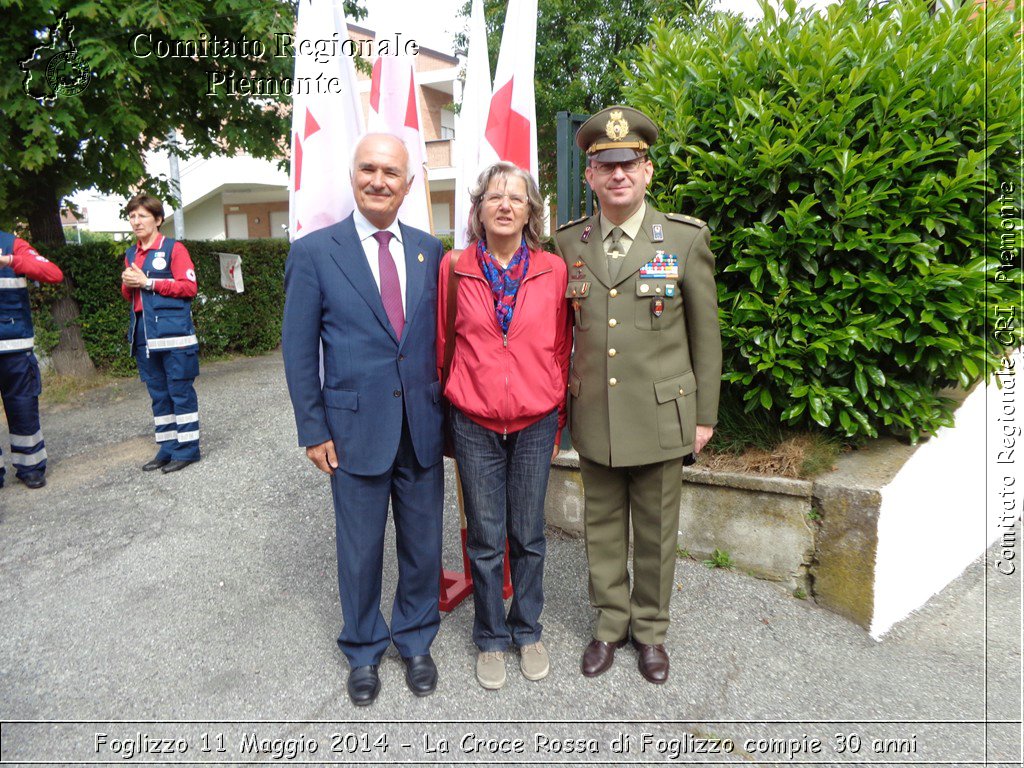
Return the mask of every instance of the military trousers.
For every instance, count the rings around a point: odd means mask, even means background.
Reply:
[[[629,467],[609,467],[581,457],[580,465],[585,497],[585,538],[589,572],[590,599],[598,614],[594,638],[612,643],[631,635],[636,641],[647,644],[659,644],[665,641],[669,620],[669,611],[674,582],[682,475],[682,458],[651,464]],[[632,585],[627,565],[631,527],[633,535],[633,576]]]

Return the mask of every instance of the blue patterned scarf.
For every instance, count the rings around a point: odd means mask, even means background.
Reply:
[[[478,241],[477,258],[482,271],[490,286],[494,298],[497,321],[503,332],[507,334],[515,309],[517,294],[522,281],[527,275],[529,264],[529,252],[524,239],[506,268],[503,268],[487,249],[483,240]]]

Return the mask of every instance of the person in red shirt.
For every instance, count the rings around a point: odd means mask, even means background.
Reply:
[[[44,486],[47,455],[40,425],[38,399],[41,392],[41,380],[38,362],[33,352],[34,336],[28,290],[28,280],[58,284],[63,278],[62,271],[25,241],[9,233],[0,231],[0,392],[7,417],[11,447],[11,461],[19,480],[29,488],[36,489]],[[4,486],[5,468],[0,448],[0,487]]]
[[[471,193],[470,244],[465,250],[448,252],[440,264],[437,344],[438,368],[444,370],[446,344],[454,334],[454,347],[444,393],[450,402],[453,447],[461,478],[467,522],[466,546],[472,572],[475,610],[473,639],[479,650],[476,668],[478,682],[486,689],[499,689],[506,681],[504,652],[518,646],[521,671],[528,680],[541,680],[549,671],[549,657],[541,641],[545,550],[544,501],[551,463],[559,449],[559,433],[564,424],[571,341],[571,317],[566,299],[567,269],[562,259],[539,248],[543,209],[539,189],[530,174],[509,163],[496,163],[483,172]],[[503,602],[503,563],[508,539],[513,597],[507,616]],[[453,335],[447,327],[449,303],[456,307]],[[453,295],[448,295],[452,268],[458,278]]]
[[[199,375],[197,338],[191,315],[191,302],[197,292],[196,274],[190,255],[181,243],[165,237],[157,230],[165,218],[162,203],[154,197],[141,193],[130,200],[125,210],[138,242],[126,250],[121,290],[124,297],[130,304],[128,337],[141,377],[151,395],[158,454],[142,467],[143,471],[174,472],[200,459],[198,404],[193,380]]]

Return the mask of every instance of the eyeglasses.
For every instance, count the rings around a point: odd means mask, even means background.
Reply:
[[[613,173],[616,166],[620,167],[624,173],[631,174],[637,172],[649,159],[645,156],[631,160],[614,163],[607,163],[596,161],[591,161],[590,166],[596,174],[603,176],[609,175]]]
[[[484,195],[483,202],[488,205],[495,206],[501,205],[502,201],[507,198],[511,207],[516,208],[522,208],[528,204],[528,199],[520,195],[505,193],[491,192]]]

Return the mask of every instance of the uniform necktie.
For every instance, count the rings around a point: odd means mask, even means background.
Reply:
[[[608,258],[608,263],[609,275],[612,281],[616,279],[625,253],[625,249],[622,240],[623,230],[617,226],[612,228],[610,234],[611,238],[607,254]]]
[[[378,253],[381,298],[388,318],[399,340],[405,324],[404,310],[398,273],[394,259],[389,248],[389,242],[393,235],[390,231],[377,231],[373,236],[379,244]]]

